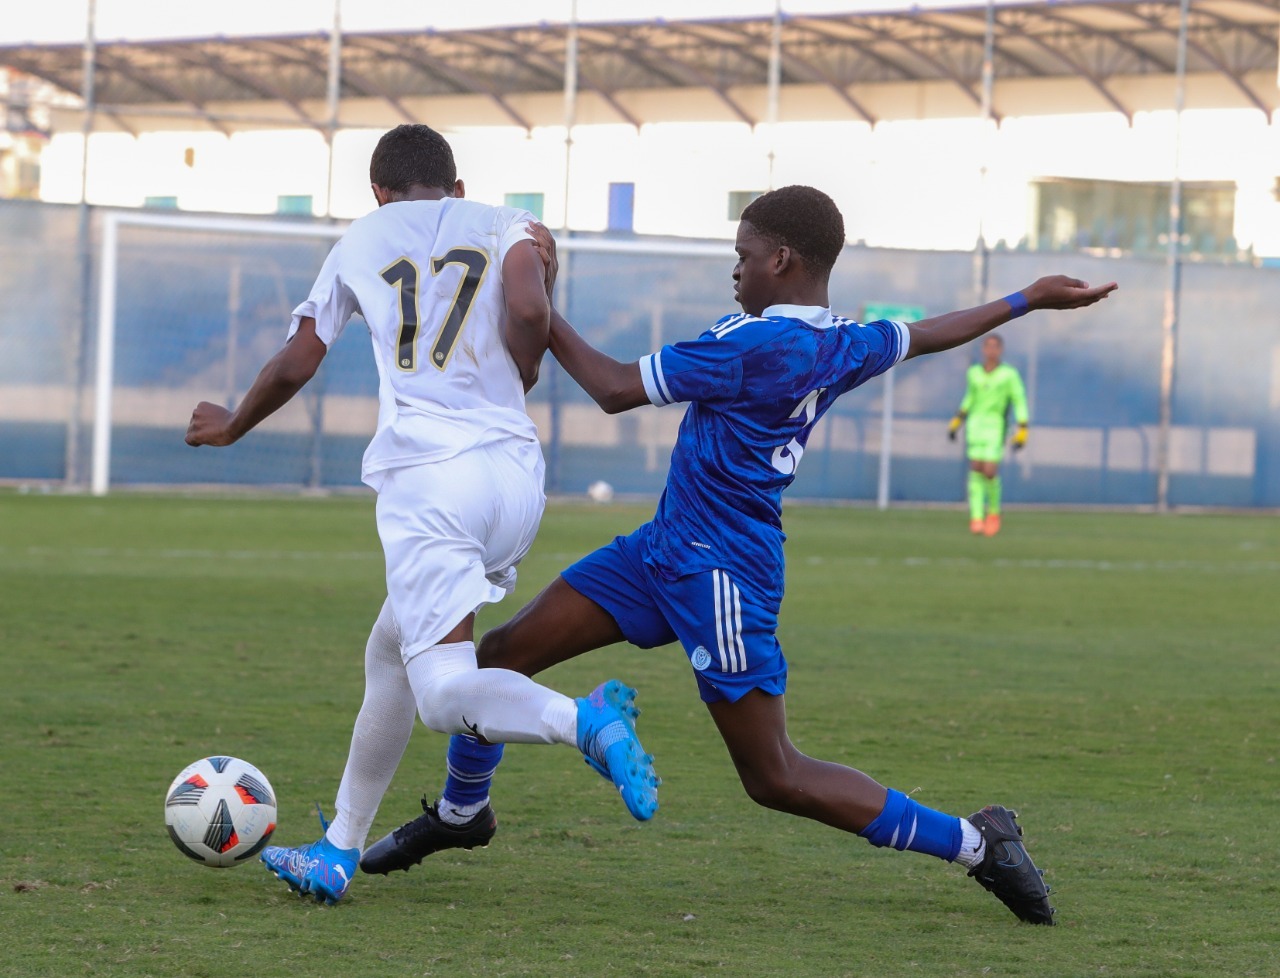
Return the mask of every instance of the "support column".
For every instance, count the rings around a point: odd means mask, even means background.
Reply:
[[[570,16],[566,36],[564,79],[565,142],[564,159],[563,214],[560,231],[560,239],[567,242],[570,232],[569,215],[571,195],[573,133],[576,122],[578,83],[578,0],[570,0]],[[562,370],[556,363],[548,373],[549,425],[547,452],[547,490],[553,492],[562,491],[561,466],[562,422],[560,389]],[[570,313],[572,254],[567,248],[559,252],[560,264],[557,285],[556,305],[567,317]]]
[[[569,211],[571,192],[571,160],[573,141],[573,131],[575,127],[578,89],[578,37],[577,0],[571,0],[570,20],[567,29],[564,74],[564,103],[565,125],[564,154],[564,208],[561,230],[567,234],[569,227]]]
[[[767,190],[775,190],[775,170],[780,97],[781,65],[782,0],[777,0],[772,28],[767,84],[768,166],[768,183]]]
[[[993,0],[987,0],[986,21],[984,40],[980,111],[984,129],[978,200],[978,229],[973,258],[973,290],[976,304],[980,305],[988,301],[989,283],[989,250],[986,237],[985,214],[988,179],[988,164],[993,138],[992,129],[994,121],[993,101],[995,9]]]
[[[334,0],[332,28],[330,38],[327,80],[327,113],[325,135],[327,151],[327,162],[324,217],[332,220],[332,205],[334,174],[334,144],[339,125],[339,112],[341,88],[341,57],[342,45],[341,0]],[[310,462],[306,487],[317,491],[323,486],[324,472],[323,460],[324,438],[325,374],[323,366],[310,385],[312,397]]]
[[[334,169],[334,142],[339,123],[339,112],[341,85],[341,53],[342,47],[341,0],[334,0],[333,21],[330,40],[327,82],[327,119],[326,123],[327,169],[324,217],[332,218],[332,204]]]
[[[1180,311],[1182,210],[1181,148],[1182,118],[1185,106],[1187,45],[1190,0],[1181,0],[1176,66],[1174,143],[1167,250],[1166,254],[1167,278],[1162,325],[1162,344],[1159,386],[1159,422],[1156,450],[1157,488],[1156,509],[1166,513],[1169,509],[1170,455],[1173,391],[1176,366],[1176,343]]]
[[[77,232],[77,256],[79,283],[79,315],[73,320],[70,342],[70,359],[71,407],[67,421],[64,457],[64,484],[71,489],[83,482],[80,445],[85,388],[87,384],[86,349],[91,292],[91,271],[90,212],[87,199],[89,156],[89,143],[96,119],[96,0],[87,0],[86,33],[82,56],[82,98],[83,102],[82,139],[82,167]]]

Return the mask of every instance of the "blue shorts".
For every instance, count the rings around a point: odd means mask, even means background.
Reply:
[[[649,649],[679,640],[689,658],[703,702],[736,701],[754,688],[776,696],[785,693],[787,665],[776,637],[777,605],[743,590],[724,570],[714,570],[668,579],[646,561],[651,524],[646,524],[629,536],[619,538],[567,568],[561,575],[570,586],[605,609],[615,620],[629,643]]]

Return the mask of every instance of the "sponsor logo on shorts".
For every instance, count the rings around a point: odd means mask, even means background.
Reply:
[[[698,646],[691,656],[691,663],[694,669],[700,671],[705,670],[711,663],[711,655],[707,648],[703,646]]]

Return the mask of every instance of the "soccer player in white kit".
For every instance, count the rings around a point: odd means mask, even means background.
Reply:
[[[431,729],[490,742],[561,743],[578,747],[590,765],[616,785],[632,815],[643,820],[654,815],[658,780],[634,732],[634,691],[613,679],[576,701],[511,670],[477,668],[473,630],[476,609],[512,592],[516,565],[531,546],[544,507],[542,454],[524,403],[548,343],[550,312],[542,260],[527,232],[529,212],[466,201],[448,142],[425,125],[404,125],[385,133],[372,156],[370,174],[378,209],[353,223],[330,253],[307,300],[295,309],[286,345],[267,363],[234,412],[204,401],[195,407],[185,440],[192,445],[230,445],[289,400],[308,382],[352,315],[360,312],[369,326],[379,377],[379,413],[376,431],[364,455],[362,479],[377,492],[377,524],[385,555],[388,596],[366,648],[366,691],[338,795],[336,817],[318,842],[298,848],[267,847],[262,861],[292,888],[325,903],[336,903],[347,890],[377,808],[412,733],[415,712]]]

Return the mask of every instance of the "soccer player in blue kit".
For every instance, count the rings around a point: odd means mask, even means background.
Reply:
[[[883,321],[863,325],[831,315],[828,276],[845,243],[843,219],[831,198],[811,187],[790,186],[765,194],[744,209],[736,238],[735,297],[744,311],[727,316],[695,340],[670,345],[638,362],[622,363],[591,347],[554,311],[549,348],[568,373],[609,414],[647,405],[688,404],[654,520],[576,562],[509,622],[485,635],[477,653],[482,664],[533,674],[591,650],[623,641],[645,649],[679,641],[689,659],[701,695],[726,745],[747,794],[757,803],[857,834],[876,846],[916,851],[959,863],[1024,922],[1053,924],[1047,888],[1025,849],[1013,811],[992,804],[965,819],[935,811],[853,769],[802,755],[787,736],[784,703],[787,666],[775,634],[784,578],[781,493],[793,480],[812,427],[838,396],[912,357],[954,348],[1034,309],[1072,309],[1094,304],[1116,288],[1115,282],[1095,287],[1065,276],[1047,276],[1007,298],[911,324]],[[452,769],[441,802],[369,848],[361,865],[368,873],[407,868],[439,848],[486,844],[497,825],[487,804],[488,781],[499,754],[476,762],[477,778]],[[470,802],[475,830],[440,823],[437,806]],[[554,243],[539,229],[540,248],[554,275]]]

